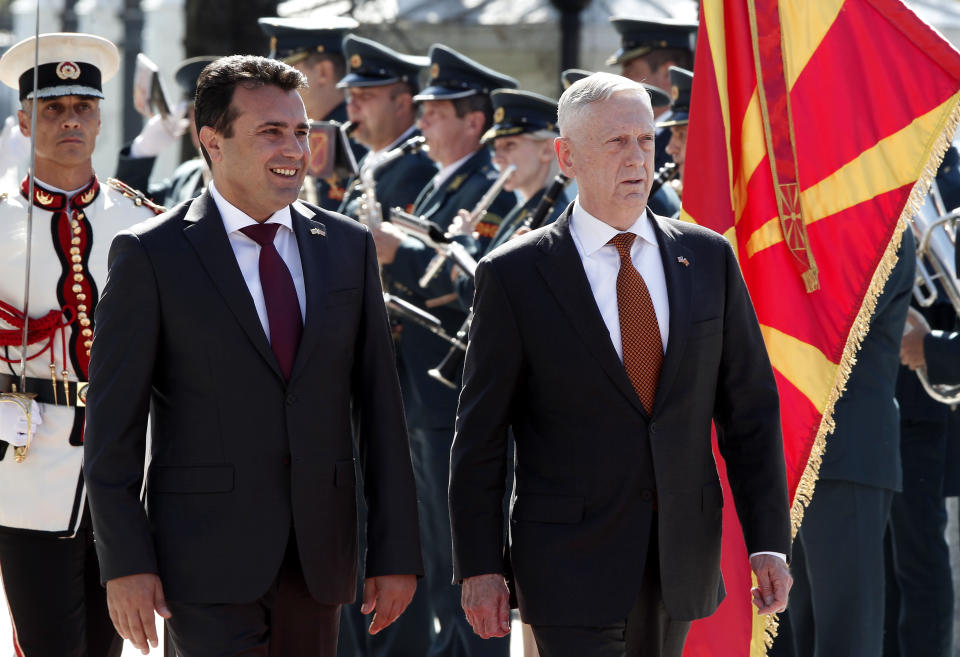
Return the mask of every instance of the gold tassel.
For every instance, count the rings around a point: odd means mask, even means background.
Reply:
[[[922,206],[945,153],[960,122],[960,102],[951,113],[945,115],[938,131],[934,132],[928,160],[922,167],[905,206],[897,222],[893,235],[875,272],[849,334],[838,368],[834,385],[829,395],[807,464],[797,488],[791,508],[791,537],[795,537],[803,518],[805,510],[813,496],[826,444],[826,439],[835,429],[833,415],[835,406],[844,391],[862,342],[868,332],[877,301],[889,276],[897,262],[897,251],[907,224]],[[764,644],[768,650],[777,634],[778,622],[776,614],[766,616]]]

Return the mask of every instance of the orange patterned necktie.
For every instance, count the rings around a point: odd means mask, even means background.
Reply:
[[[630,232],[617,234],[608,242],[617,248],[621,261],[617,279],[617,296],[624,366],[638,397],[647,411],[651,413],[656,393],[663,357],[662,340],[652,300],[644,280],[633,264],[630,254],[631,246],[636,236]]]

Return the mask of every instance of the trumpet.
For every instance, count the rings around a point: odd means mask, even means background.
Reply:
[[[459,331],[456,337],[452,337],[443,330],[441,321],[433,315],[402,299],[385,292],[383,296],[385,305],[389,314],[396,318],[401,318],[413,322],[451,344],[454,350],[466,351],[466,344],[460,340]]]
[[[375,176],[377,172],[400,157],[427,148],[425,145],[426,139],[419,135],[410,138],[398,146],[385,153],[382,157],[361,167],[358,178],[361,192],[357,215],[358,221],[372,228],[379,227],[382,222],[382,208],[376,197],[376,185]],[[348,124],[353,128],[355,124]]]
[[[428,370],[428,375],[451,389],[457,389],[457,374],[463,367],[465,356],[465,347],[462,349],[455,346],[451,348],[440,363],[434,368]],[[473,317],[472,309],[456,334],[456,340],[460,343],[466,344],[470,327]]]
[[[946,213],[935,181],[927,201],[909,224],[916,238],[917,244],[916,280],[913,291],[914,298],[921,307],[929,307],[935,302],[939,294],[936,283],[939,283],[956,314],[960,317],[960,283],[954,270],[956,245],[954,227],[960,216],[960,208]],[[928,395],[936,401],[951,405],[960,403],[960,385],[931,385],[924,370],[918,369],[916,373]]]
[[[455,230],[452,223],[445,235],[450,238],[460,235],[467,235],[472,234],[481,219],[516,169],[515,165],[511,164],[503,170],[491,186],[484,194],[469,214],[469,218],[460,223]],[[439,252],[430,262],[418,282],[421,287],[426,287],[442,268],[448,257],[447,253]]]

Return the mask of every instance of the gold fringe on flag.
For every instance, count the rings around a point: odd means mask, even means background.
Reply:
[[[889,276],[897,262],[897,253],[904,230],[923,204],[945,153],[960,122],[960,102],[952,112],[945,115],[929,149],[930,154],[920,173],[895,227],[894,232],[877,267],[850,332],[838,367],[835,382],[827,401],[810,455],[797,489],[791,508],[791,536],[795,537],[803,519],[805,510],[812,499],[826,445],[826,439],[835,429],[833,415],[835,406],[844,391],[861,345],[868,332],[877,301]],[[770,615],[765,618],[764,657],[777,635],[778,621],[776,615]]]

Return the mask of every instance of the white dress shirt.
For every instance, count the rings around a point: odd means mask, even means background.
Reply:
[[[645,212],[625,231],[620,231],[598,219],[582,208],[577,197],[571,216],[570,231],[579,254],[594,297],[617,354],[623,360],[622,346],[616,284],[620,266],[620,256],[616,247],[607,243],[620,232],[629,232],[636,235],[631,247],[631,260],[645,282],[652,301],[660,331],[664,352],[668,344],[670,311],[665,277],[661,255],[653,226]]]
[[[430,183],[433,187],[434,190],[439,189],[443,184],[448,179],[470,158],[477,152],[474,151],[447,166],[443,166],[434,176]]]
[[[241,232],[241,228],[258,223],[226,200],[211,181],[208,189],[220,213],[231,246],[243,277],[251,296],[266,337],[270,341],[270,331],[268,317],[259,272],[260,244]],[[302,319],[306,318],[306,299],[303,272],[297,240],[292,227],[292,220],[289,206],[284,206],[264,222],[280,224],[274,239],[274,245],[290,272],[298,298]]]
[[[582,262],[592,292],[618,356],[623,360],[616,283],[620,265],[620,256],[616,247],[607,243],[620,232],[630,232],[637,235],[631,247],[631,260],[647,286],[658,322],[664,351],[667,347],[669,335],[669,303],[662,260],[653,226],[645,211],[626,231],[620,231],[598,219],[582,208],[577,196],[571,216],[570,232]],[[750,558],[762,554],[774,555],[786,561],[786,555],[782,553],[761,551],[750,554]]]

